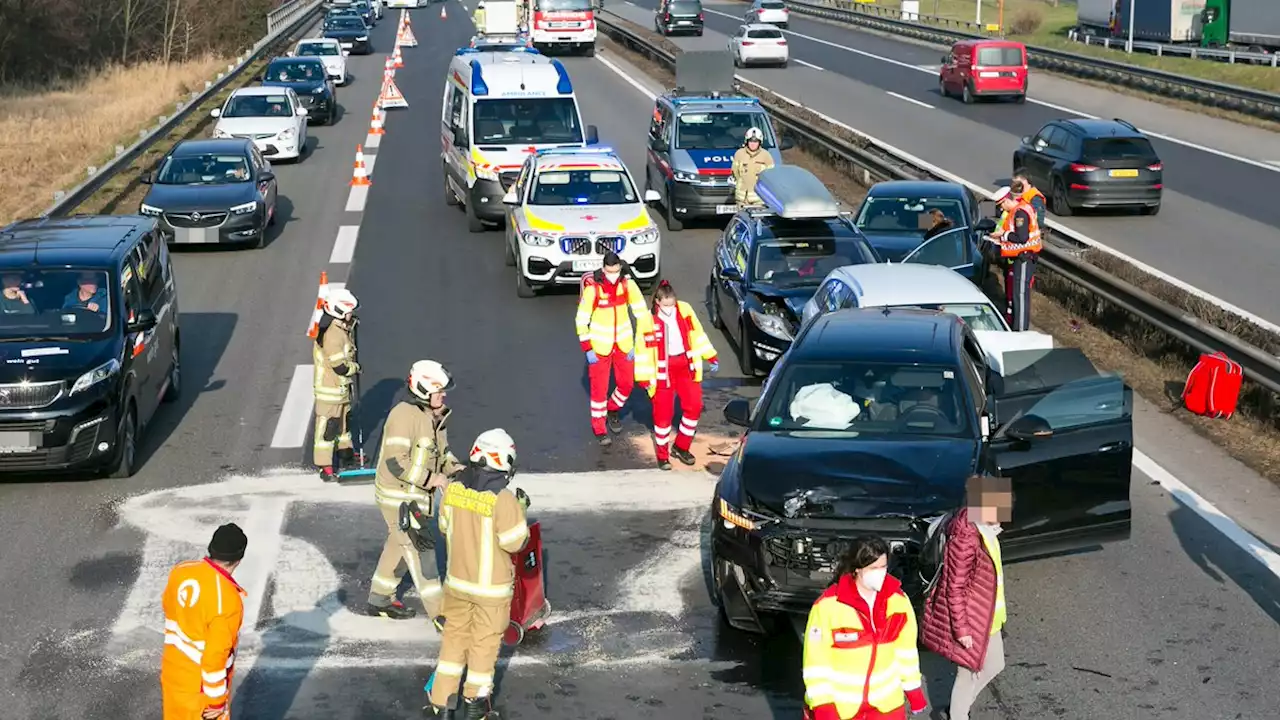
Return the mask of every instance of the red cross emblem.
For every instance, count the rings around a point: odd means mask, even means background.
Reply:
[[[581,219],[588,221],[594,221],[600,219],[596,216],[590,215],[585,215],[587,216],[582,216]]]
[[[537,150],[536,146],[530,145],[524,149],[524,152],[531,154],[535,153]]]

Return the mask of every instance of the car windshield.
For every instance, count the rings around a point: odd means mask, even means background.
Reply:
[[[785,9],[785,4],[782,2],[763,2],[761,5],[762,8],[768,10],[778,10]]]
[[[110,327],[111,296],[108,275],[104,269],[64,268],[42,270],[14,267],[0,269],[3,290],[0,294],[0,341],[25,339],[36,340],[99,335]]]
[[[931,198],[882,196],[867,198],[860,210],[855,224],[864,231],[876,233],[895,232],[922,234],[934,224],[933,210],[939,210],[956,227],[967,226],[961,202],[953,198]]]
[[[1106,138],[1104,139],[1092,139],[1084,141],[1083,154],[1085,159],[1092,161],[1144,160],[1156,161],[1157,156],[1149,141],[1144,138]]]
[[[304,43],[299,45],[297,55],[307,57],[318,56],[341,56],[341,50],[338,45],[331,43]]]
[[[908,309],[918,309],[944,312],[958,317],[974,330],[991,331],[1005,331],[1009,329],[1002,320],[999,314],[989,303],[948,303],[946,304],[920,304],[893,306]]]
[[[539,12],[584,12],[592,9],[592,0],[536,0],[535,6],[535,10]]]
[[[284,82],[319,82],[325,79],[325,71],[314,61],[306,62],[292,62],[272,63],[263,75],[267,81]]]
[[[776,144],[765,113],[750,111],[724,111],[720,112],[691,112],[678,114],[675,149],[735,150],[742,146],[747,130],[754,127],[760,130],[764,135],[763,148],[774,148]]]
[[[474,144],[483,145],[562,143],[583,142],[583,135],[574,98],[522,98],[518,99],[491,99],[477,101],[473,107]]]
[[[677,0],[669,5],[669,14],[683,16],[692,16],[697,15],[702,12],[702,7],[700,2],[684,0]]]
[[[615,170],[548,170],[537,174],[530,196],[530,205],[612,205],[638,202],[633,185],[625,173]]]
[[[843,361],[799,362],[788,364],[779,378],[771,382],[772,391],[763,421],[768,431],[815,431],[847,433],[850,438],[868,437],[878,440],[895,435],[967,438],[972,435],[961,388],[961,374],[954,368],[941,366]]]
[[[286,95],[254,95],[245,94],[232,96],[220,116],[227,118],[256,117],[289,117],[293,115],[289,99]]]
[[[349,31],[358,30],[363,31],[367,29],[363,22],[360,18],[353,15],[348,15],[329,18],[326,22],[326,29],[333,30],[342,30]]]
[[[247,158],[241,155],[211,154],[168,156],[154,179],[157,184],[176,185],[207,185],[251,182],[250,168]]]
[[[752,276],[753,283],[783,288],[817,285],[833,270],[846,265],[857,264],[862,258],[852,245],[854,241],[830,238],[797,239],[761,241],[757,246]]]
[[[1012,47],[985,47],[978,50],[975,65],[983,67],[1015,67],[1023,65],[1023,52],[1020,48]]]

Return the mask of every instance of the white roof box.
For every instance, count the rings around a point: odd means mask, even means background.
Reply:
[[[794,165],[779,165],[759,173],[755,191],[763,203],[776,215],[788,219],[832,218],[840,215],[839,204],[822,182],[809,171]]]
[[[1046,351],[1054,349],[1053,338],[1048,334],[1032,331],[1015,332],[974,330],[974,335],[984,351],[990,367],[1002,376],[1014,374],[1024,369],[1043,354],[1021,352],[1039,350]]]

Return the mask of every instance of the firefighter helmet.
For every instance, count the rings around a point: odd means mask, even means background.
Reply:
[[[751,127],[746,132],[744,138],[744,144],[753,140],[763,142],[763,133],[759,128]]]
[[[516,450],[514,441],[505,430],[498,428],[483,432],[477,437],[469,454],[470,462],[477,464],[484,464],[495,470],[510,473],[514,471],[516,460]]]
[[[429,399],[431,395],[453,388],[453,378],[440,363],[430,360],[421,360],[412,365],[407,382],[409,389],[414,395],[424,400]]]
[[[352,293],[344,288],[336,288],[326,293],[323,304],[324,311],[331,316],[340,320],[346,320],[358,306],[358,300]]]

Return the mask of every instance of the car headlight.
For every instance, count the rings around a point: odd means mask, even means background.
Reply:
[[[781,340],[792,340],[794,337],[788,323],[783,318],[770,314],[751,309],[749,314],[756,327],[766,334]]]
[[[552,237],[538,233],[530,232],[524,232],[522,235],[522,241],[528,245],[538,247],[548,247],[554,244],[555,240]]]
[[[73,395],[86,390],[101,382],[115,376],[120,370],[121,366],[119,360],[113,359],[81,375],[74,383],[69,394]]]
[[[327,87],[320,87],[313,90],[312,93],[314,95],[322,95],[327,93]]]
[[[285,141],[289,140],[293,138],[295,132],[293,128],[286,128],[286,129],[277,134],[278,139]]]
[[[500,177],[497,170],[489,168],[482,168],[478,166],[474,166],[476,176],[480,179],[495,181],[500,181]]]
[[[230,212],[237,215],[253,213],[257,208],[257,201],[250,201],[250,202],[231,207]]]
[[[146,216],[156,217],[162,215],[162,209],[142,203],[140,204],[139,213]]]
[[[651,244],[657,241],[660,236],[657,228],[637,234],[630,239],[631,243],[639,245]]]
[[[215,127],[213,134],[213,138],[229,138],[233,136],[230,133],[220,128]]]
[[[674,171],[673,174],[675,180],[682,182],[695,182],[699,180],[699,177],[697,173],[693,173],[682,171]]]
[[[754,521],[746,516],[736,508],[728,503],[725,499],[719,498],[719,514],[727,530],[736,527],[750,531],[756,530],[758,526]]]
[[[369,40],[369,36],[367,34],[366,36],[362,36],[355,39],[359,42],[366,42]]]

